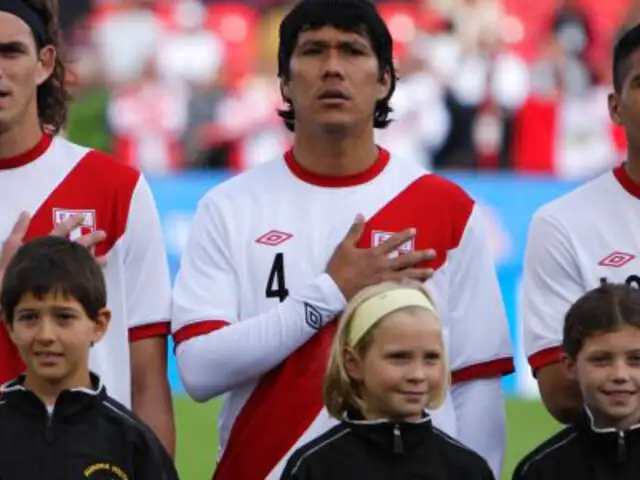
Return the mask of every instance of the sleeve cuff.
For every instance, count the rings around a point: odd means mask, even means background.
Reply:
[[[528,359],[534,378],[539,370],[547,366],[558,363],[562,360],[563,350],[562,346],[554,346],[537,352],[528,357]]]
[[[509,357],[489,361],[470,365],[457,370],[452,373],[452,383],[456,383],[483,378],[500,377],[508,375],[515,372],[515,368],[513,358]]]
[[[130,344],[144,339],[156,337],[168,337],[171,332],[171,327],[170,322],[160,322],[144,325],[137,326],[129,328],[128,336]]]

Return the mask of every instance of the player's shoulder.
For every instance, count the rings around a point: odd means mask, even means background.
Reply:
[[[136,169],[120,162],[112,156],[104,152],[79,145],[61,137],[56,137],[55,142],[55,154],[61,156],[74,157],[78,159],[75,173],[86,177],[88,183],[95,183],[95,187],[106,188],[111,188],[119,190],[126,189],[133,189],[141,177],[141,173]]]
[[[352,430],[347,422],[341,422],[307,443],[298,448],[289,458],[287,465],[287,469],[292,476],[303,465],[323,463],[327,458],[331,456],[331,452],[336,448],[341,449],[342,442],[352,434]]]
[[[574,448],[577,441],[579,433],[575,426],[567,426],[546,440],[525,456],[518,464],[514,472],[514,478],[519,479],[529,478],[526,475],[532,471],[546,471],[545,466],[561,462],[567,458],[567,451]]]
[[[594,209],[603,203],[603,199],[608,198],[613,194],[616,188],[616,181],[611,171],[608,171],[582,184],[568,192],[549,202],[543,205],[536,210],[533,217],[534,222],[553,222],[563,224],[571,225],[592,219]]]

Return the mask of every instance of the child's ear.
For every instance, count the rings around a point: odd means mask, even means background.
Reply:
[[[345,347],[343,354],[344,366],[348,376],[352,379],[359,381],[363,380],[364,375],[363,370],[362,362],[358,355],[354,352],[351,348]]]
[[[94,332],[92,340],[92,345],[96,343],[101,340],[106,333],[111,319],[111,311],[107,308],[102,308],[98,313],[94,321]]]
[[[576,361],[568,355],[565,352],[562,357],[562,364],[566,375],[569,378],[577,381],[577,376]]]

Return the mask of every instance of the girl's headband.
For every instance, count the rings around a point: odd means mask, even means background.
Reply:
[[[402,308],[413,307],[421,307],[431,312],[436,313],[435,307],[429,298],[423,293],[415,289],[405,288],[401,288],[381,293],[366,300],[359,306],[358,306],[353,314],[347,338],[348,346],[355,347],[368,331],[381,319],[387,315]]]

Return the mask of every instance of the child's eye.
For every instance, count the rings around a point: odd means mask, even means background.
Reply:
[[[635,354],[631,354],[628,358],[628,362],[633,365],[640,365],[640,353],[633,353]]]
[[[426,354],[424,358],[427,363],[435,363],[439,361],[440,361],[441,357],[440,353],[436,352],[431,352],[427,354]]]
[[[600,366],[608,364],[610,361],[610,357],[606,356],[599,356],[595,357],[592,357],[589,362],[595,365]]]
[[[31,322],[37,320],[37,315],[34,313],[23,313],[18,316],[17,319],[22,322]]]
[[[60,312],[56,317],[57,321],[61,323],[66,323],[74,319],[75,315],[71,313],[64,312]]]

